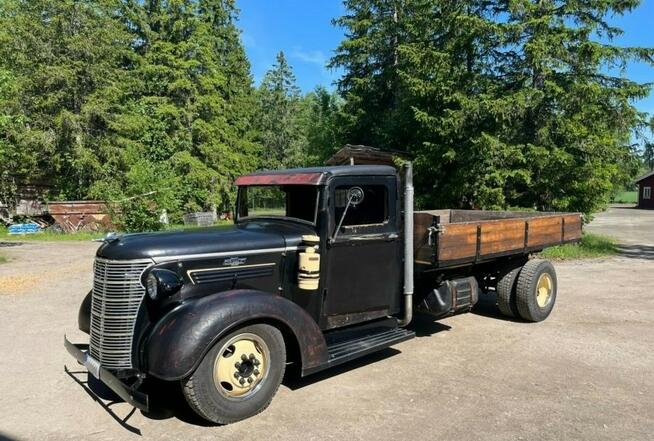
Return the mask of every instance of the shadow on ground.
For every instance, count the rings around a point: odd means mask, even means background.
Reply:
[[[141,413],[147,418],[155,420],[174,418],[191,425],[207,427],[220,425],[205,420],[197,415],[188,405],[178,382],[166,382],[149,377],[143,385],[144,392],[149,395],[150,411]],[[283,380],[282,385],[292,390],[308,387],[315,383],[349,371],[369,365],[401,353],[400,351],[392,348],[388,348],[378,352],[303,378],[299,376],[298,368],[290,365]],[[129,420],[136,410],[134,407],[126,416],[120,416],[111,406],[123,401],[111,391],[85,379],[88,375],[86,371],[65,371],[72,378],[119,424],[127,431],[140,435],[140,429],[129,424]]]
[[[216,426],[216,424],[209,422],[198,416],[193,411],[188,405],[178,382],[166,382],[150,378],[143,384],[144,392],[149,395],[150,411],[142,414],[147,418],[157,420],[176,418],[188,424],[199,426]],[[293,391],[310,386],[316,383],[358,368],[362,368],[400,354],[399,350],[392,348],[387,348],[378,352],[348,362],[306,377],[301,377],[297,366],[289,365],[283,380],[282,385]],[[137,409],[133,408],[122,416],[111,407],[122,401],[113,392],[97,381],[87,381],[88,375],[86,371],[70,371],[66,369],[66,373],[119,424],[127,431],[140,435],[140,429],[129,424],[129,420]],[[429,315],[417,314],[409,329],[415,332],[417,337],[427,337],[443,331],[450,330],[449,326],[437,322],[435,318]]]
[[[4,241],[0,241],[0,248],[1,248],[15,247],[20,246],[24,244],[21,242]],[[2,438],[0,438],[0,441],[2,441]]]
[[[480,295],[477,303],[472,310],[472,313],[477,315],[507,321],[524,323],[524,319],[508,317],[500,313],[496,303],[496,296],[494,292],[488,292]]]
[[[642,245],[638,244],[632,245],[619,244],[617,247],[618,251],[618,255],[623,257],[639,259],[654,260],[654,246],[650,245]]]
[[[448,331],[452,328],[451,327],[439,322],[439,319],[431,315],[423,313],[416,312],[411,322],[407,328],[415,333],[417,337],[429,337],[439,332]]]
[[[93,382],[89,382],[87,378],[93,378],[85,371],[70,371],[65,365],[64,369],[66,374],[71,378],[95,401],[119,424],[126,430],[137,435],[141,435],[141,430],[127,423],[137,409],[133,408],[123,417],[119,416],[111,407],[114,405],[123,402],[120,398],[104,385],[98,382],[94,386]]]
[[[383,360],[392,357],[402,352],[391,347],[380,351],[325,370],[306,377],[300,377],[297,367],[288,370],[282,384],[292,390],[296,390],[313,385],[315,383],[337,376],[346,372],[367,366]]]
[[[293,391],[313,384],[320,381],[360,368],[364,368],[367,366],[402,353],[400,351],[391,347],[331,368],[325,370],[309,376],[302,378],[296,370],[292,369],[288,370],[288,374],[282,383]],[[408,329],[416,333],[416,337],[425,337],[433,335],[437,333],[451,329],[451,327],[440,323],[432,316],[425,314],[416,314]]]
[[[162,420],[174,417],[189,424],[200,426],[209,426],[216,425],[198,416],[188,405],[182,393],[179,382],[165,382],[149,377],[143,384],[143,390],[149,397],[150,411],[141,413],[147,418],[155,420]],[[126,412],[117,412],[111,407],[119,403],[124,403],[121,398],[97,380],[89,381],[90,375],[85,371],[71,371],[66,368],[65,372],[125,430],[141,436],[140,429],[129,424],[130,419],[137,409],[133,408]]]

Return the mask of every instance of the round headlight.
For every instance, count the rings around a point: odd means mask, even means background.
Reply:
[[[156,300],[156,299],[158,295],[158,281],[156,276],[152,273],[147,276],[146,282],[146,286],[148,295],[152,300]]]

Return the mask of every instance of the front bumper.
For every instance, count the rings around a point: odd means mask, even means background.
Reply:
[[[149,404],[148,395],[138,391],[136,387],[130,386],[126,384],[115,376],[109,371],[101,366],[99,361],[94,358],[84,349],[85,345],[80,345],[72,343],[65,338],[65,348],[77,361],[88,369],[89,373],[99,380],[108,387],[126,402],[133,406],[146,412],[149,410]]]

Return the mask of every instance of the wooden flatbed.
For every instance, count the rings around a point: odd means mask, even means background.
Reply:
[[[431,210],[414,212],[414,261],[417,269],[454,267],[490,261],[502,257],[538,252],[547,247],[580,241],[582,232],[582,218],[580,213],[525,212],[466,210]]]

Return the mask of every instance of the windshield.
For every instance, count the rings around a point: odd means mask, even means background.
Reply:
[[[239,188],[239,196],[238,219],[267,218],[289,218],[315,224],[317,212],[318,186],[303,185],[269,186],[243,186]]]

